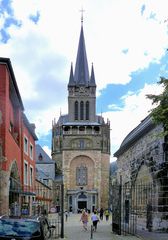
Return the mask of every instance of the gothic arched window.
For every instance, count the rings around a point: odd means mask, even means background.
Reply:
[[[87,101],[86,104],[86,120],[89,120],[89,101]]]
[[[80,103],[80,120],[84,120],[84,102],[82,100]]]
[[[87,167],[82,165],[76,168],[76,184],[82,186],[87,185]]]
[[[78,101],[75,101],[75,120],[78,120]]]

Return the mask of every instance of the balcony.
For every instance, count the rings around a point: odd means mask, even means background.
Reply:
[[[63,135],[101,135],[101,128],[98,126],[74,126],[76,127],[72,126],[64,126],[63,129]]]

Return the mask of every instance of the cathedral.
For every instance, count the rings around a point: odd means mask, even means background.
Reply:
[[[91,210],[103,208],[108,208],[109,204],[109,178],[110,156],[110,121],[105,122],[102,116],[96,115],[96,84],[93,63],[91,67],[91,73],[89,74],[83,27],[83,19],[81,22],[81,28],[77,53],[75,69],[73,71],[73,65],[71,64],[68,86],[68,114],[64,115],[61,114],[57,122],[54,119],[52,126],[52,159],[56,161],[58,175],[62,175],[64,187],[64,208],[70,211],[76,212],[85,208]]]

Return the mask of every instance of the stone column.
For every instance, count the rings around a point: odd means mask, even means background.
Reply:
[[[0,170],[0,215],[5,215],[3,214],[8,215],[9,213],[9,178],[8,173],[2,170]]]

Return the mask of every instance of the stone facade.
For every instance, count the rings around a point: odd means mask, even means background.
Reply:
[[[78,209],[86,208],[92,211],[96,208],[101,208],[99,207],[107,208],[109,203],[109,174],[110,152],[110,125],[109,121],[105,122],[101,116],[96,115],[96,86],[94,74],[93,64],[91,70],[91,76],[89,76],[85,45],[83,30],[83,26],[82,25],[80,36],[75,70],[73,74],[73,69],[71,65],[70,76],[68,86],[68,114],[60,116],[57,122],[53,120],[52,133],[52,158],[56,161],[57,167],[57,174],[63,174],[64,191],[65,195],[64,198],[65,208],[71,211],[77,212]]]
[[[0,169],[0,211],[1,215],[6,214],[8,213],[9,205],[9,173]]]
[[[118,164],[117,178],[119,183],[122,177],[123,186],[129,183],[132,186],[141,186],[141,193],[137,193],[139,198],[143,198],[141,202],[143,202],[144,195],[142,195],[142,188],[148,186],[150,192],[150,196],[144,201],[144,205],[141,213],[141,217],[146,212],[147,204],[150,204],[152,209],[151,218],[151,228],[154,230],[168,229],[168,224],[167,220],[168,216],[168,195],[167,191],[168,187],[168,151],[166,137],[161,137],[161,132],[163,132],[163,128],[162,125],[154,125],[150,117],[149,116],[143,120],[134,130],[129,133],[122,143],[118,151],[113,155],[117,157],[117,166]],[[137,201],[137,209],[141,208],[138,198]],[[146,222],[143,220],[144,224]],[[147,194],[145,197],[147,198]]]

